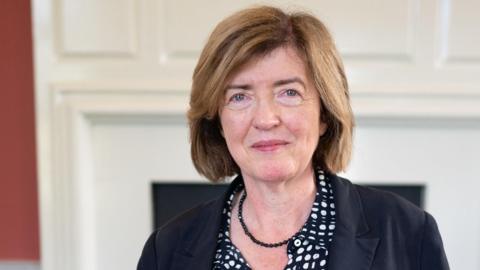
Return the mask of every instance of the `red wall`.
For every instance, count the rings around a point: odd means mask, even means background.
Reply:
[[[34,94],[32,44],[31,5],[29,0],[1,0],[0,7],[0,260],[39,260],[39,230],[36,173],[35,131],[34,112]]]

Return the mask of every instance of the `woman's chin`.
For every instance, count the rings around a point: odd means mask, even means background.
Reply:
[[[258,164],[255,169],[255,172],[253,176],[255,180],[262,181],[270,182],[283,181],[291,178],[298,173],[294,165],[290,163],[284,164],[286,163],[264,163],[262,164]]]

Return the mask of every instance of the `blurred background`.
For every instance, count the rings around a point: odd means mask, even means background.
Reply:
[[[422,186],[423,207],[436,218],[452,269],[480,270],[480,22],[480,2],[472,0],[344,0],[290,1],[87,0],[2,0],[0,7],[0,77],[3,84],[0,93],[0,172],[0,270],[75,270],[134,269],[145,240],[154,227],[154,205],[153,184],[170,183],[207,183],[194,169],[190,160],[187,124],[185,118],[192,72],[201,49],[214,25],[230,13],[253,4],[272,4],[292,10],[308,10],[324,21],[331,30],[344,60],[351,89],[352,102],[357,122],[353,160],[348,170],[342,175],[359,184]],[[165,197],[161,206],[168,208],[170,198]]]

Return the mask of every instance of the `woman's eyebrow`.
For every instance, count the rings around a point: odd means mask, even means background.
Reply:
[[[227,85],[226,89],[225,89],[226,91],[232,89],[237,89],[248,90],[252,89],[252,86],[248,84],[230,84],[232,85]]]
[[[275,81],[272,85],[276,87],[292,83],[298,83],[302,85],[305,89],[306,86],[304,82],[301,78],[297,77],[293,77],[291,78],[283,79]],[[250,90],[253,88],[252,85],[248,84],[229,84],[231,85],[227,85],[226,90],[235,89]]]
[[[293,77],[293,78],[284,79],[275,81],[273,85],[275,86],[275,87],[284,85],[292,83],[300,83],[305,89],[306,87],[306,86],[304,82],[301,78],[297,77]]]

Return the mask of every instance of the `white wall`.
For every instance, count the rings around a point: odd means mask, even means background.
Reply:
[[[34,24],[37,118],[41,210],[42,270],[60,270],[133,269],[143,244],[151,228],[150,185],[153,179],[160,181],[205,181],[195,173],[189,157],[188,140],[184,114],[187,108],[191,73],[200,49],[216,22],[230,13],[256,1],[118,0],[34,0]],[[303,6],[323,18],[332,30],[345,61],[351,87],[353,107],[358,119],[353,162],[346,176],[359,183],[421,183],[427,185],[426,207],[438,221],[452,269],[480,269],[480,200],[475,193],[479,189],[480,115],[480,49],[479,16],[480,2],[468,0],[361,0],[325,0],[321,1],[296,1],[296,6]],[[275,1],[282,6],[294,6],[286,1]]]

